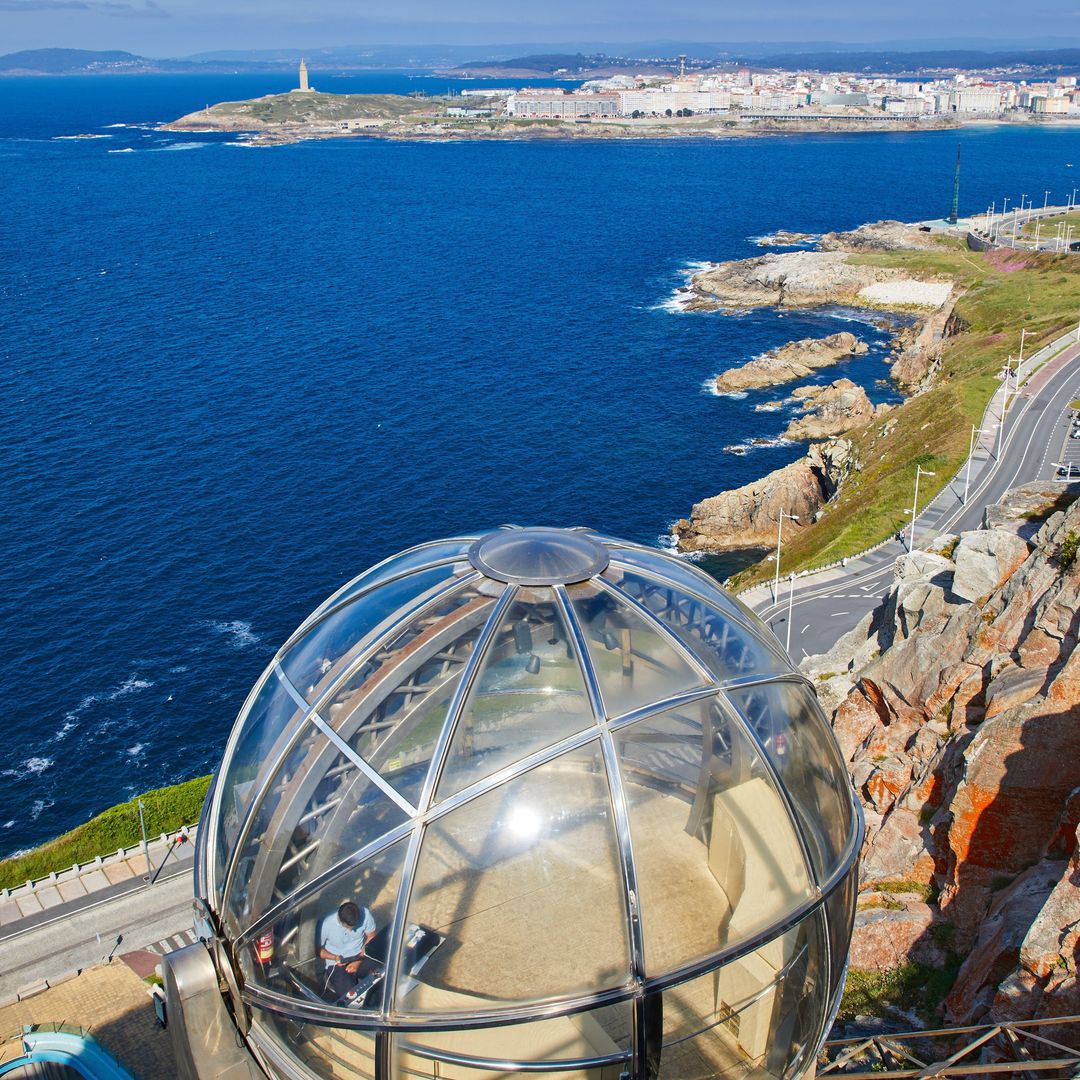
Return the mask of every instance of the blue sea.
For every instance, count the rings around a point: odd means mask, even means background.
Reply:
[[[696,263],[759,254],[754,238],[782,227],[815,233],[885,217],[913,219],[947,212],[957,143],[963,148],[962,212],[1047,189],[1064,198],[1080,154],[1073,131],[986,127],[936,134],[867,134],[700,141],[401,143],[362,138],[253,150],[221,135],[159,133],[152,126],[207,104],[287,88],[284,75],[0,79],[0,447],[0,673],[5,689],[0,766],[0,855],[37,844],[131,794],[212,770],[246,692],[279,643],[333,589],[375,561],[416,542],[505,523],[578,524],[653,544],[702,497],[749,481],[796,458],[804,448],[776,440],[790,416],[753,409],[778,392],[723,399],[706,390],[711,376],[788,340],[850,328],[871,345],[869,353],[820,377],[850,376],[887,401],[886,332],[856,313],[683,314],[672,300]],[[446,81],[387,74],[334,80],[314,74],[323,89],[441,92]]]

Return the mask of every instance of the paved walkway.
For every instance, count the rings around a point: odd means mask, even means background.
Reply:
[[[0,940],[26,929],[52,920],[61,915],[84,909],[98,902],[148,885],[146,859],[141,844],[132,847],[9,890],[0,890]],[[177,834],[162,836],[149,843],[150,862],[157,880],[164,880],[192,870],[196,827],[187,830],[189,840],[177,843]]]
[[[169,1036],[157,1023],[147,984],[125,964],[117,960],[112,963],[90,969],[56,984],[36,995],[0,1007],[0,1064],[21,1056],[22,1050],[17,1038],[24,1025],[67,1024],[84,1028],[139,1080],[170,1080],[177,1075]]]

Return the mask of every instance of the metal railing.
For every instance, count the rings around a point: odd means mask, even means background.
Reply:
[[[874,1035],[859,1038],[832,1040],[824,1043],[816,1075],[830,1075],[851,1080],[875,1080],[883,1075],[922,1080],[938,1077],[956,1077],[1007,1074],[1058,1076],[1076,1076],[1080,1070],[1080,1015],[1044,1019]],[[1063,1029],[1070,1046],[1039,1032],[1048,1028],[1058,1036]]]

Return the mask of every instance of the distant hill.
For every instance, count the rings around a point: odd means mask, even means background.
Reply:
[[[126,51],[95,51],[60,48],[33,49],[0,55],[0,71],[21,71],[52,74],[69,74],[93,70],[141,67],[154,62]]]
[[[1055,74],[1072,74],[1080,71],[1080,49],[1066,48],[1055,50],[1012,50],[996,52],[954,49],[907,52],[896,51],[830,52],[791,52],[762,56],[754,60],[754,66],[781,68],[786,70],[801,69],[828,72],[865,72],[877,74],[913,74],[923,72],[960,70],[975,71],[1014,71],[1018,73]]]

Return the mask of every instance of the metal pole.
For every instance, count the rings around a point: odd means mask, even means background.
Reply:
[[[962,505],[966,506],[968,499],[970,476],[973,453],[976,440],[976,435],[981,432],[973,423],[969,446],[969,454],[967,464],[965,479],[964,493]],[[1080,334],[1080,328],[1078,328],[1078,334]]]
[[[1037,252],[1039,246],[1039,242],[1041,226],[1041,218],[1036,220],[1036,230],[1034,242],[1034,247]]]
[[[785,511],[781,509],[778,521],[778,532],[776,552],[776,566],[774,580],[773,595],[774,603],[778,602],[778,587],[780,571],[780,559],[782,535],[782,527]]]
[[[145,860],[146,864],[146,872],[148,880],[153,884],[152,869],[149,856],[148,843],[144,819],[144,804],[140,797],[138,804],[139,821]]]
[[[1044,196],[1044,210],[1047,209],[1048,204],[1048,200],[1050,192],[1051,191],[1047,190]]]
[[[789,599],[786,638],[786,644],[785,649],[790,654],[791,625],[793,614],[794,581],[795,575],[793,571],[789,575]]]
[[[914,499],[912,513],[912,517],[909,540],[909,552],[914,551],[915,531],[915,526],[917,511],[919,481],[921,473],[921,466],[917,465],[917,470]]]

